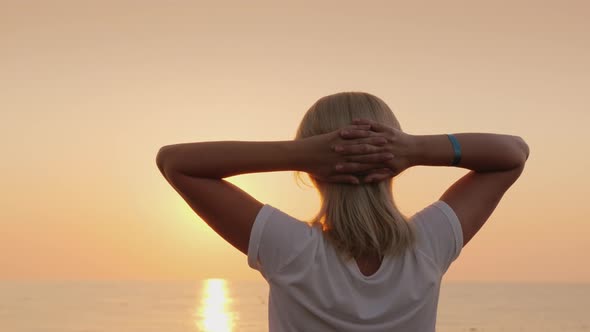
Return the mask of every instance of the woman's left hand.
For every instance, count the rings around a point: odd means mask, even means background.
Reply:
[[[317,180],[325,182],[356,184],[360,183],[359,177],[372,171],[389,167],[384,162],[394,157],[391,153],[385,150],[384,146],[388,142],[385,138],[370,130],[371,125],[351,125],[326,134],[309,137],[301,140],[305,156],[302,170],[308,173]],[[357,163],[353,173],[344,173],[335,167],[340,163],[345,163],[350,164],[345,156],[335,150],[336,146],[348,145],[349,144],[359,144],[358,154],[363,156],[363,162]],[[344,138],[344,130],[354,134],[355,138]]]

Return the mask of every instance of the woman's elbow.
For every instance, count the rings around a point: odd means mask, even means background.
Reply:
[[[528,159],[530,151],[528,145],[523,138],[519,136],[518,139],[521,150],[522,148],[522,153],[523,157],[522,160],[522,164],[524,164]]]
[[[156,157],[156,164],[159,170],[164,174],[164,173],[166,166],[168,160],[169,162],[169,150],[170,152],[169,146],[164,146],[159,149],[159,150]]]

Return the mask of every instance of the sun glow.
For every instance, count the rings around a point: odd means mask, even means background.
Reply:
[[[231,301],[228,295],[228,291],[225,279],[208,279],[204,281],[204,292],[200,308],[199,309],[198,316],[200,320],[197,323],[200,331],[211,332],[231,332],[233,329],[233,315],[229,309],[229,304]]]

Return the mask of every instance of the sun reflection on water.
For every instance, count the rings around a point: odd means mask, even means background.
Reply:
[[[233,329],[233,315],[229,309],[230,298],[228,295],[228,290],[226,280],[222,279],[208,279],[204,281],[203,290],[203,296],[200,307],[198,310],[198,315],[199,319],[196,325],[199,327],[199,331],[210,332],[231,332]]]

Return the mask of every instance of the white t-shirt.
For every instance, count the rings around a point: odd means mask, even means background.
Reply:
[[[321,225],[311,226],[266,203],[258,213],[251,231],[248,253],[248,265],[259,271],[269,284],[269,331],[303,331],[307,332],[324,331],[341,331],[434,332],[441,279],[451,264],[459,255],[463,246],[463,237],[460,223],[452,208],[443,201],[438,200],[413,215],[408,222],[416,223],[417,239],[416,247],[395,258],[385,257],[378,271],[370,276],[363,275],[354,260],[343,261],[333,247],[322,235]]]

